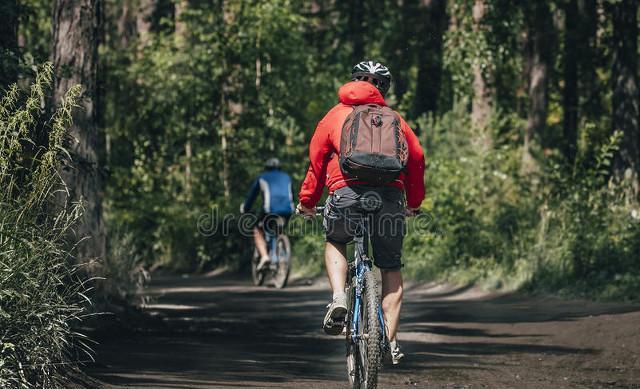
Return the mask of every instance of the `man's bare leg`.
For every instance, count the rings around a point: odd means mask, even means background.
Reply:
[[[254,242],[260,256],[262,258],[268,257],[268,254],[266,242],[264,236],[262,229],[255,227],[253,231]]]
[[[325,333],[332,335],[338,335],[342,332],[344,319],[347,313],[345,285],[347,274],[346,245],[327,242],[325,248],[325,263],[328,277],[333,293],[333,299],[325,316],[323,326]]]
[[[346,244],[338,244],[330,242],[326,242],[325,249],[325,264],[328,277],[334,296],[339,293],[344,293],[344,289],[346,281],[347,275]]]
[[[396,340],[396,335],[399,323],[403,294],[403,280],[400,270],[381,270],[382,286],[382,306],[388,331],[389,340],[393,342]]]

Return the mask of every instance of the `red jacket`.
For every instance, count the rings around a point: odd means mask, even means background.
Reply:
[[[333,107],[318,124],[310,143],[309,150],[310,165],[299,194],[300,203],[307,208],[313,208],[321,198],[325,183],[329,188],[330,193],[339,188],[349,185],[365,184],[342,174],[338,160],[342,127],[346,118],[353,110],[352,106],[370,103],[386,106],[386,102],[378,90],[372,84],[362,81],[353,81],[342,86],[338,93],[340,103]],[[396,180],[386,185],[395,186],[405,190],[408,208],[418,208],[424,198],[425,191],[424,186],[424,154],[418,139],[412,130],[401,117],[401,127],[405,134],[408,144],[409,154],[406,171]]]

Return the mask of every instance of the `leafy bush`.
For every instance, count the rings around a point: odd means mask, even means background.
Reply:
[[[639,270],[633,264],[640,256],[640,215],[638,204],[626,182],[616,183],[609,178],[609,164],[621,136],[615,134],[597,149],[594,166],[573,169],[551,155],[542,161],[539,172],[524,177],[519,170],[521,151],[506,140],[518,134],[522,126],[517,118],[497,114],[492,124],[494,143],[488,149],[471,141],[477,139],[470,125],[465,101],[461,103],[437,121],[421,119],[420,125],[429,129],[426,139],[428,165],[427,170],[427,198],[423,207],[425,212],[432,215],[437,232],[411,229],[405,243],[405,260],[409,275],[420,278],[444,278],[458,282],[479,282],[491,287],[526,288],[533,290],[547,290],[605,298],[638,298]]]
[[[92,273],[98,275],[101,280],[95,284],[95,291],[91,297],[97,310],[111,311],[117,306],[124,308],[143,304],[146,298],[141,292],[150,275],[143,265],[144,261],[133,245],[133,235],[129,233],[112,233],[105,258],[95,264]]]
[[[601,147],[597,152],[594,166],[573,177],[566,177],[559,165],[551,166],[548,173],[550,190],[548,199],[541,209],[540,237],[544,239],[536,246],[538,263],[536,276],[531,280],[530,287],[534,287],[615,299],[639,299],[640,270],[635,265],[640,257],[640,211],[629,181],[616,182],[609,178],[609,166],[622,134],[616,131]]]
[[[295,274],[307,276],[315,276],[324,273],[324,248],[325,244],[324,235],[321,218],[319,217],[308,219],[298,216],[294,216],[288,226],[288,233],[292,243],[292,269]]]
[[[40,123],[41,102],[45,99],[45,89],[51,85],[52,65],[48,64],[38,71],[29,96],[23,98],[15,85],[5,93],[0,104],[0,229],[0,387],[63,387],[65,382],[60,372],[80,358],[87,359],[81,352],[88,352],[84,337],[72,330],[72,323],[82,317],[85,288],[78,271],[70,260],[67,238],[72,235],[70,230],[81,214],[81,204],[56,205],[53,213],[56,192],[65,189],[57,173],[58,160],[66,156],[63,146],[67,127],[71,120],[71,110],[80,93],[79,86],[69,91],[61,106],[45,124],[48,134],[46,147],[37,146],[32,138]]]

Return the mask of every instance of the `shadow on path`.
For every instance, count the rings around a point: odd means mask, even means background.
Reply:
[[[150,318],[131,330],[100,334],[96,363],[86,367],[89,373],[107,383],[124,387],[185,388],[250,387],[299,388],[347,388],[343,340],[322,334],[321,323],[329,294],[322,281],[309,285],[309,280],[300,280],[283,290],[251,286],[245,278],[218,275],[213,277],[157,277],[146,291],[152,299],[145,309]],[[380,377],[380,388],[507,387],[546,388],[550,382],[556,387],[581,387],[563,371],[557,378],[552,369],[592,368],[585,361],[612,356],[608,350],[596,342],[574,342],[556,334],[571,331],[596,316],[630,314],[639,319],[638,306],[571,302],[557,299],[481,293],[472,287],[448,288],[441,285],[415,285],[406,290],[400,339],[407,356],[405,363],[397,367],[385,366]],[[636,365],[633,375],[615,379],[617,383],[633,383],[640,367]],[[599,382],[598,371],[585,379],[590,383]]]

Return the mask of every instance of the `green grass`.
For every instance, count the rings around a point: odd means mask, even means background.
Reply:
[[[42,120],[40,106],[51,83],[52,65],[48,63],[40,69],[28,95],[24,97],[15,85],[5,93],[0,104],[0,185],[3,189],[0,193],[0,387],[15,388],[46,387],[65,387],[64,373],[79,360],[89,360],[89,346],[85,337],[74,331],[74,324],[83,318],[88,300],[85,296],[86,288],[78,267],[73,264],[68,248],[73,246],[72,229],[82,210],[80,204],[59,204],[55,201],[56,191],[65,189],[57,173],[58,161],[66,156],[64,149],[65,129],[71,122],[71,111],[80,93],[80,88],[72,88],[52,117]],[[47,147],[39,146],[29,137],[42,127],[48,134]]]

